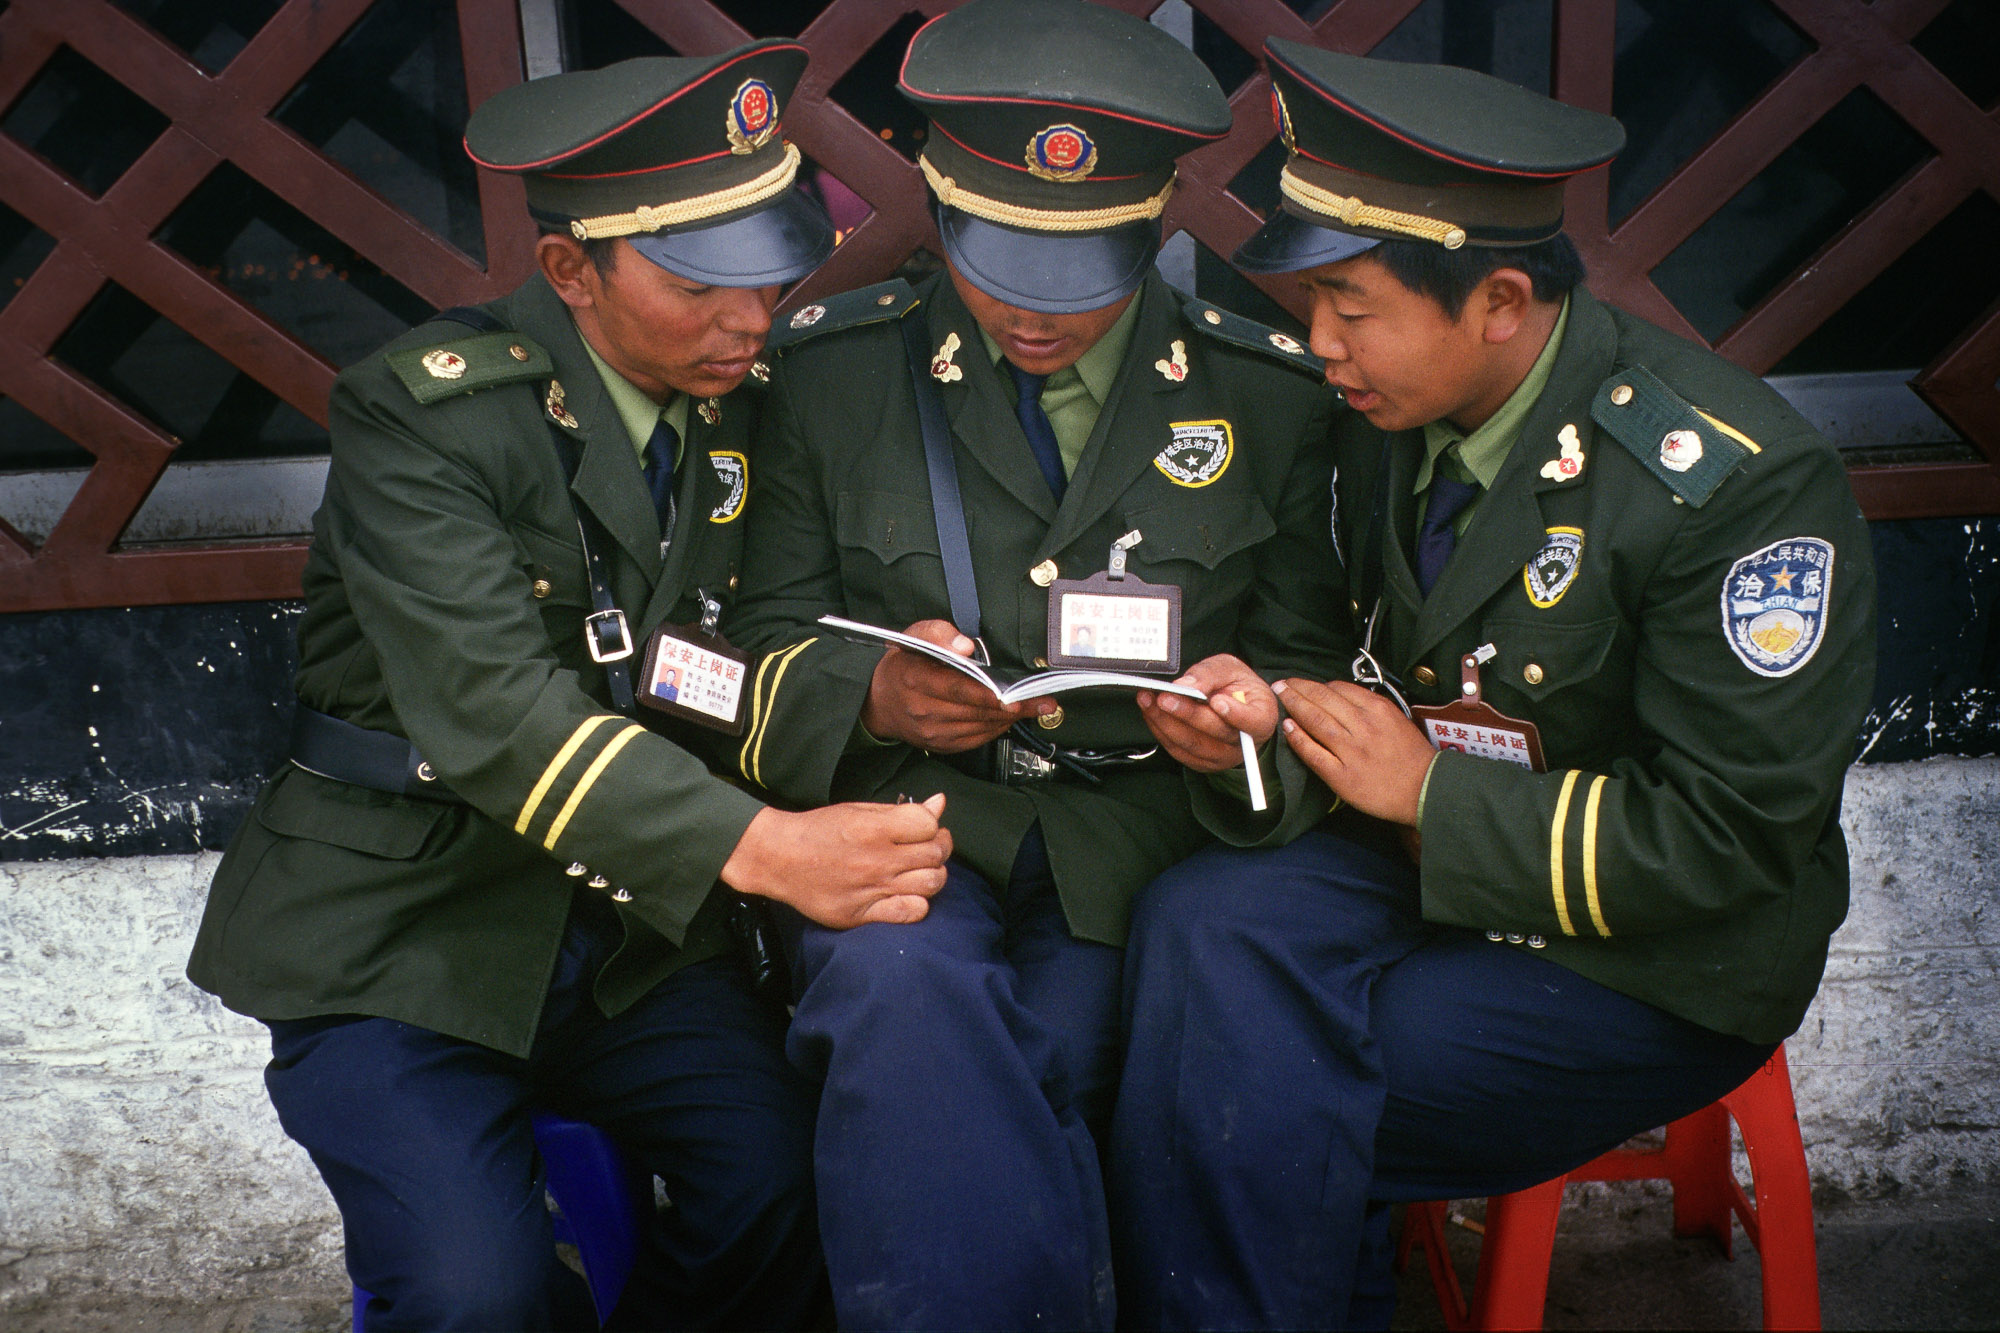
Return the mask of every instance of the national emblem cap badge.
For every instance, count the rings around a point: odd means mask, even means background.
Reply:
[[[769,142],[778,127],[778,100],[774,89],[761,79],[750,78],[740,84],[731,99],[726,118],[726,136],[734,155],[747,155]]]
[[[1080,181],[1089,176],[1097,164],[1098,154],[1095,144],[1084,130],[1072,124],[1060,123],[1045,128],[1032,136],[1027,146],[1025,157],[1029,172],[1039,178],[1066,183]]]
[[[1584,537],[1582,529],[1571,527],[1546,528],[1546,543],[1523,567],[1524,586],[1532,605],[1544,609],[1554,607],[1575,579],[1579,569]]]
[[[445,348],[438,348],[424,354],[421,363],[430,375],[436,378],[450,380],[462,377],[468,369],[468,364],[462,356]]]
[[[1233,456],[1233,431],[1228,420],[1213,420],[1170,423],[1172,442],[1155,457],[1154,465],[1175,484],[1190,488],[1200,488],[1212,483],[1226,470]]]
[[[1805,665],[1823,640],[1834,556],[1834,546],[1819,537],[1796,537],[1776,542],[1736,561],[1725,575],[1721,595],[1723,627],[1732,651],[1752,672],[1765,677],[1785,677]]]
[[[1290,116],[1282,95],[1274,83],[1271,90],[1272,98],[1272,111],[1282,143],[1288,152],[1296,151],[1294,131]]]

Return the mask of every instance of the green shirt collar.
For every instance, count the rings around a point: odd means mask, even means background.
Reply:
[[[1419,466],[1412,491],[1420,494],[1429,487],[1436,462],[1446,449],[1457,444],[1459,460],[1482,489],[1491,489],[1529,413],[1545,389],[1565,335],[1570,303],[1566,297],[1552,334],[1525,378],[1496,413],[1467,436],[1443,419],[1424,425],[1425,457]]]
[[[663,416],[685,446],[689,399],[685,393],[675,392],[663,408],[606,362],[579,331],[579,338],[599,375],[642,464],[655,425]]]
[[[1108,400],[1132,338],[1143,296],[1136,294],[1114,325],[1069,368],[1075,370],[1100,411]],[[998,368],[1003,358],[1001,346],[981,327],[980,332],[989,360]],[[1058,388],[1066,372],[1060,371],[1050,377],[1050,388]]]

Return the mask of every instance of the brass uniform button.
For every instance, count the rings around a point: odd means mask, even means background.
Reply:
[[[1523,668],[1523,679],[1530,685],[1539,685],[1544,679],[1544,671],[1538,664],[1531,662]]]
[[[1038,716],[1037,721],[1038,725],[1044,729],[1052,730],[1063,724],[1065,714],[1059,705],[1054,711],[1045,715]]]
[[[1029,572],[1029,579],[1039,587],[1047,588],[1054,582],[1058,574],[1058,567],[1052,559],[1047,559],[1034,566]]]
[[[433,782],[437,780],[437,775],[428,761],[420,761],[416,770],[416,776],[423,782]]]
[[[530,355],[526,348],[518,344],[509,346],[509,355],[519,362],[525,362],[530,359]]]
[[[1435,672],[1426,665],[1419,665],[1414,670],[1412,674],[1416,682],[1425,687],[1431,687],[1437,684],[1437,677]]]
[[[1634,395],[1634,389],[1628,384],[1620,384],[1613,389],[1609,396],[1612,403],[1617,406],[1623,406],[1629,403]]]
[[[885,293],[876,298],[877,306],[888,306],[894,303],[897,297],[894,293]]]
[[[1049,665],[1048,661],[1045,657],[1037,656],[1032,659],[1032,664],[1038,669],[1046,669]]]
[[[1351,614],[1358,615],[1359,611],[1359,604],[1357,599],[1350,599],[1350,610]]]
[[[732,591],[738,590],[740,581],[740,576],[733,573],[729,577],[727,586]]]
[[[1205,321],[1212,325],[1218,325],[1223,321],[1221,316],[1216,310],[1211,309],[1203,311],[1203,317]]]
[[[533,582],[531,590],[534,597],[540,599],[548,597],[552,591],[552,585],[550,581],[545,579],[537,579]]]

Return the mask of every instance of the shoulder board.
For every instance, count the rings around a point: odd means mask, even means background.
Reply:
[[[1600,385],[1591,406],[1592,419],[1627,449],[1682,500],[1698,508],[1708,500],[1724,480],[1748,455],[1762,451],[1750,438],[1686,401],[1644,367],[1622,367]]]
[[[1191,299],[1182,306],[1184,317],[1193,328],[1219,341],[1260,353],[1317,378],[1323,378],[1325,363],[1294,337],[1233,313],[1200,299]]]
[[[549,379],[553,373],[552,359],[539,345],[515,332],[502,330],[497,332],[471,332],[439,342],[414,346],[387,354],[385,362],[419,403],[428,405],[452,396],[519,382]]]
[[[802,307],[775,323],[766,343],[769,352],[782,352],[809,339],[831,332],[898,318],[919,304],[913,290],[902,278],[838,294]]]

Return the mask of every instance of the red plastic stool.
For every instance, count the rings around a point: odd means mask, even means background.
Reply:
[[[555,1202],[554,1233],[558,1243],[575,1245],[600,1325],[606,1320],[617,1303],[635,1261],[646,1217],[653,1207],[650,1177],[628,1164],[612,1140],[597,1127],[543,1111],[532,1116],[533,1138],[546,1167],[546,1192]],[[357,1285],[353,1290],[352,1333],[363,1333],[363,1313],[372,1296]]]
[[[1760,1254],[1765,1329],[1818,1329],[1821,1321],[1809,1179],[1786,1060],[1781,1046],[1761,1070],[1719,1101],[1667,1126],[1664,1147],[1650,1149],[1617,1148],[1553,1181],[1488,1200],[1473,1297],[1466,1301],[1445,1245],[1446,1203],[1409,1204],[1398,1251],[1398,1268],[1406,1267],[1412,1247],[1421,1244],[1448,1329],[1540,1330],[1551,1256],[1564,1185],[1570,1181],[1668,1178],[1672,1183],[1675,1235],[1709,1234],[1730,1255],[1733,1213]],[[1733,1175],[1729,1119],[1733,1117],[1741,1132],[1752,1175],[1754,1204]]]

